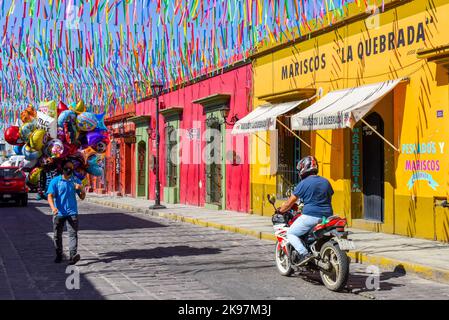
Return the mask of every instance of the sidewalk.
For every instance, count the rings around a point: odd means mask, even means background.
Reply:
[[[356,252],[348,252],[353,262],[378,265],[383,268],[392,269],[398,268],[403,269],[407,273],[413,273],[428,279],[449,283],[449,244],[433,241],[380,233],[375,233],[358,229],[347,229],[352,233],[349,237],[355,241],[357,248]],[[93,203],[130,211],[143,213],[207,227],[211,227],[237,233],[253,236],[261,239],[275,241],[271,220],[271,217],[255,215],[224,210],[220,211],[211,210],[200,207],[181,204],[172,205],[168,204],[167,209],[157,210],[152,210],[148,208],[154,201],[124,197],[117,198],[89,193],[85,200]]]

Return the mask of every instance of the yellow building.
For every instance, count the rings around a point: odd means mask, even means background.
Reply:
[[[258,49],[253,56],[255,110],[237,124],[234,131],[251,132],[251,210],[255,214],[272,215],[273,211],[266,199],[266,194],[275,194],[279,200],[288,196],[290,187],[297,182],[296,163],[303,155],[312,154],[319,160],[320,174],[330,180],[334,189],[333,205],[335,213],[347,217],[350,226],[368,230],[445,241],[449,241],[449,210],[437,205],[448,197],[449,185],[449,96],[448,78],[449,58],[449,0],[385,1],[384,11],[368,14],[362,4],[350,5],[345,20],[326,27],[318,27],[294,41]],[[300,129],[290,132],[287,128]]]

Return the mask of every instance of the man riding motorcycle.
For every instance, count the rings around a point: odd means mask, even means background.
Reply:
[[[293,260],[297,263],[302,263],[310,260],[313,256],[306,248],[299,237],[309,232],[313,227],[319,223],[323,217],[329,217],[333,215],[333,211],[331,203],[332,196],[334,192],[331,185],[328,180],[323,177],[317,175],[318,171],[318,163],[315,157],[311,156],[307,156],[300,160],[297,166],[299,173],[300,181],[287,201],[283,203],[278,212],[283,213],[287,212],[295,204],[298,199],[302,200],[304,204],[302,215],[296,219],[287,232],[287,237],[289,241],[296,250],[292,256]],[[299,256],[295,255],[297,251]]]

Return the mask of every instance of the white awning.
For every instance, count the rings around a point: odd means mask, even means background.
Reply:
[[[306,100],[300,100],[291,102],[276,104],[268,104],[258,107],[243,118],[236,122],[232,130],[232,134],[243,134],[255,132],[264,131],[275,130],[276,126],[276,119],[277,117],[290,111],[297,107]]]
[[[402,79],[395,80],[361,86],[353,88],[335,91],[329,93],[314,104],[291,117],[291,126],[293,130],[309,130],[336,129],[348,127],[351,128],[359,121],[385,96],[396,87],[396,86]]]

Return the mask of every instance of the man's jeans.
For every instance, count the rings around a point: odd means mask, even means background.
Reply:
[[[302,242],[298,237],[307,233],[316,225],[321,221],[321,218],[306,215],[302,215],[298,217],[288,230],[287,234],[287,238],[289,241],[299,254],[304,255],[308,253],[308,251]]]
[[[69,239],[69,247],[70,257],[72,257],[77,253],[78,239],[78,216],[70,216],[64,217],[58,216],[54,216],[53,219],[54,243],[57,255],[62,257],[63,250],[63,246],[62,235],[65,223],[67,220],[67,228]]]

